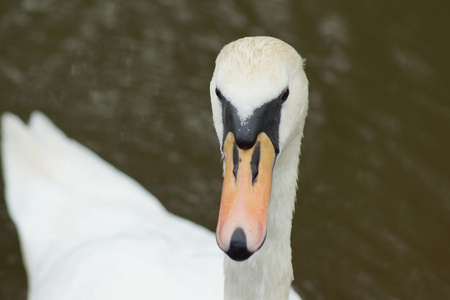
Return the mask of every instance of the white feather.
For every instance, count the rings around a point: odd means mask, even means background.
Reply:
[[[29,127],[25,126],[15,115],[5,114],[2,121],[2,149],[8,209],[18,229],[29,282],[29,299],[221,299],[223,294],[222,255],[216,244],[214,234],[202,227],[167,212],[157,199],[131,178],[120,172],[95,154],[75,141],[69,139],[42,114],[37,112],[32,115]]]

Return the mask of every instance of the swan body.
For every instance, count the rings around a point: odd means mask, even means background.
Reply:
[[[224,94],[236,108],[243,125],[249,120],[253,111],[278,94],[287,84],[291,97],[284,103],[280,114],[278,140],[278,153],[273,168],[273,175],[267,219],[267,234],[264,245],[246,261],[238,262],[221,253],[213,233],[198,225],[167,212],[157,199],[131,178],[116,169],[84,146],[69,138],[41,113],[33,112],[28,127],[17,116],[7,113],[2,116],[2,155],[6,197],[8,210],[18,230],[29,285],[28,300],[77,299],[222,299],[301,299],[289,286],[293,278],[290,242],[291,221],[295,198],[300,145],[307,105],[307,81],[303,71],[301,57],[285,43],[273,38],[261,37],[239,40],[225,47],[216,61],[216,68],[211,84],[211,97],[214,122],[222,150],[226,125],[221,118],[222,111],[215,90],[219,84]],[[260,53],[259,64],[244,61],[255,52]],[[270,72],[272,77],[267,79],[262,73]],[[229,241],[225,234],[217,240]],[[263,67],[269,60],[273,64]],[[240,141],[237,133],[236,142]]]
[[[30,300],[43,299],[221,299],[223,292],[223,278],[222,255],[216,245],[213,233],[200,226],[167,212],[157,199],[131,178],[120,172],[82,145],[69,139],[42,114],[35,111],[30,118],[30,126],[26,126],[14,115],[4,114],[2,125],[2,149],[8,210],[18,229],[23,255],[28,277]]]

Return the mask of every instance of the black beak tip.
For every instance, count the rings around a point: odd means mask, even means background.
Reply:
[[[253,253],[254,252],[250,252],[247,248],[246,237],[244,230],[240,227],[239,227],[234,230],[230,243],[230,247],[226,253],[230,258],[236,261],[243,261],[248,259]]]
[[[248,251],[245,247],[245,249],[235,249],[235,250],[230,248],[230,250],[225,253],[232,259],[239,262],[247,260],[253,253]]]

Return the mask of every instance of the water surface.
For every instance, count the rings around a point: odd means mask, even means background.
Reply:
[[[92,149],[121,170],[135,178],[160,199],[169,210],[211,229],[215,228],[221,188],[221,162],[211,118],[208,87],[216,56],[223,45],[237,38],[250,35],[270,35],[281,38],[296,48],[307,61],[306,70],[310,83],[310,106],[302,148],[299,190],[292,236],[295,279],[292,286],[306,299],[450,299],[450,158],[450,112],[448,84],[450,61],[448,36],[450,4],[418,1],[266,1],[167,1],[121,0],[111,1],[3,0],[0,5],[0,112],[11,111],[26,119],[32,110],[41,110],[69,135]],[[7,214],[2,192],[0,203],[0,300],[25,299],[27,286],[15,229]]]

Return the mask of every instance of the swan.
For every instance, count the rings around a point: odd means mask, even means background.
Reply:
[[[292,47],[280,40],[269,37],[247,37],[235,41],[225,46],[218,55],[210,87],[213,120],[223,157],[224,181],[216,234],[190,221],[169,213],[154,196],[135,181],[74,140],[70,139],[41,112],[32,112],[28,126],[10,112],[2,115],[2,156],[6,199],[8,211],[18,230],[22,254],[28,278],[28,300],[77,299],[285,299],[295,300],[301,298],[290,286],[293,279],[290,242],[291,223],[295,200],[300,147],[308,103],[308,85],[301,56]]]
[[[288,299],[290,285],[293,279],[290,239],[293,213],[296,195],[299,159],[301,142],[308,104],[308,82],[303,68],[304,62],[295,49],[281,40],[269,37],[247,37],[224,46],[216,60],[216,65],[210,85],[210,90],[214,124],[224,158],[224,179],[221,203],[216,236],[219,247],[228,254],[224,262],[225,283],[224,288],[226,299]]]

